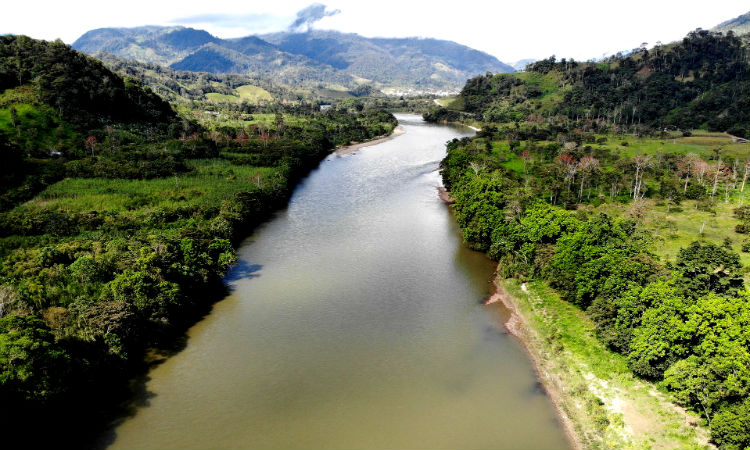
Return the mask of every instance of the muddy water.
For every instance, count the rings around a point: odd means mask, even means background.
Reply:
[[[288,207],[249,238],[239,250],[240,263],[225,279],[232,293],[216,305],[212,313],[189,331],[187,348],[151,371],[146,387],[151,398],[114,430],[113,449],[163,448],[282,449],[569,448],[550,401],[542,391],[526,353],[502,326],[506,313],[500,305],[480,306],[480,302],[489,292],[494,265],[481,254],[465,249],[449,209],[438,200],[438,163],[445,153],[445,141],[473,133],[469,129],[424,124],[418,116],[400,115],[399,119],[407,134],[345,156],[330,156],[298,186]]]

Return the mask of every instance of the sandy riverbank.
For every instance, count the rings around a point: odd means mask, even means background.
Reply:
[[[440,186],[436,189],[438,189],[440,199],[444,202],[449,205],[455,203],[455,199],[453,198],[448,190],[441,186]]]
[[[343,155],[351,153],[363,148],[382,143],[392,139],[398,136],[405,134],[406,130],[400,125],[394,128],[394,129],[390,135],[361,143],[357,143],[342,147],[340,147],[335,150],[335,154],[339,155]]]

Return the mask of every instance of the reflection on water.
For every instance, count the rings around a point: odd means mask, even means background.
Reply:
[[[418,116],[398,116],[407,133],[390,141],[343,156],[331,156],[298,186],[288,208],[264,225],[239,249],[240,262],[225,278],[231,292],[208,317],[190,330],[185,349],[150,372],[146,388],[152,395],[147,404],[116,428],[113,448],[213,448],[295,449],[476,448],[568,448],[562,430],[522,348],[501,327],[507,314],[499,305],[481,306],[481,300],[488,295],[494,267],[483,255],[465,249],[450,212],[438,199],[439,174],[436,170],[449,139],[468,135],[467,129],[424,124]]]

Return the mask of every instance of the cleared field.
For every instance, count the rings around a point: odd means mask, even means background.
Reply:
[[[218,93],[209,93],[205,94],[206,98],[213,102],[225,102],[236,103],[244,101],[255,104],[264,101],[271,101],[274,97],[267,91],[260,87],[252,85],[245,85],[234,89],[235,95],[222,94]]]
[[[93,179],[69,178],[61,181],[49,187],[32,200],[24,204],[21,208],[34,209],[46,208],[77,212],[96,210],[105,211],[131,211],[139,209],[153,209],[161,207],[176,207],[193,205],[208,206],[220,204],[223,199],[227,199],[239,192],[256,190],[281,181],[277,168],[271,168],[233,165],[225,160],[194,160],[190,162],[193,171],[185,175],[147,180],[131,180],[92,178]]]

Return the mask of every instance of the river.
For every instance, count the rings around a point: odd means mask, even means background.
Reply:
[[[416,115],[397,115],[407,134],[344,156],[331,155],[297,186],[288,206],[243,243],[238,252],[240,263],[225,277],[230,293],[207,317],[189,330],[186,348],[151,371],[145,384],[147,401],[109,433],[112,449],[166,448],[221,449],[343,449],[569,448],[564,432],[523,348],[501,325],[509,314],[499,303],[483,307],[479,302],[488,295],[495,265],[482,254],[466,249],[450,211],[438,198],[439,175],[436,170],[450,139],[474,134],[467,128],[426,124]]]

